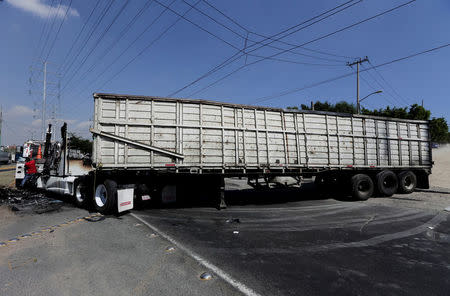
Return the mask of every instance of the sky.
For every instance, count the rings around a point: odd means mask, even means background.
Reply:
[[[356,102],[356,76],[347,63],[367,56],[370,62],[361,64],[360,98],[380,89],[384,92],[369,97],[361,103],[365,108],[404,107],[415,103],[422,104],[436,117],[445,117],[450,123],[449,79],[450,59],[450,46],[374,69],[372,67],[436,47],[450,43],[450,0],[417,0],[390,12],[344,30],[344,28],[408,2],[392,0],[337,1],[247,0],[100,0],[84,1],[62,0],[2,0],[0,4],[0,22],[2,38],[0,49],[0,103],[3,113],[2,145],[21,144],[29,138],[41,138],[43,77],[44,62],[47,61],[47,93],[46,122],[52,122],[59,127],[63,121],[68,123],[70,131],[84,137],[90,137],[89,128],[92,124],[93,112],[93,93],[97,92],[204,99],[235,103],[278,107],[297,106],[319,100],[335,103],[341,101]],[[350,75],[336,80],[331,79],[346,74]],[[216,68],[228,60],[227,66]]]

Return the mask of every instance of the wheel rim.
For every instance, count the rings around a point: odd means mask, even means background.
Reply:
[[[102,207],[106,204],[107,200],[107,191],[105,185],[101,184],[97,186],[95,194],[95,201],[97,205],[97,206]]]
[[[386,176],[388,177],[384,178],[383,183],[384,187],[388,188],[392,188],[395,187],[395,178],[390,176]]]
[[[82,193],[81,187],[83,186],[79,185],[76,188],[75,192],[75,196],[78,202],[80,202],[80,203],[84,201],[84,197]]]
[[[411,190],[413,187],[413,182],[411,177],[410,176],[406,176],[404,179],[403,183],[405,188],[408,190]]]
[[[365,193],[369,192],[370,191],[370,187],[371,187],[369,182],[367,181],[361,181],[358,185],[358,191]]]

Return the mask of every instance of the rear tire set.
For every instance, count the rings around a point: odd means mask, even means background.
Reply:
[[[351,177],[351,195],[356,200],[366,200],[374,194],[376,185],[376,190],[380,195],[389,197],[398,192],[407,194],[411,193],[415,190],[417,183],[416,175],[411,171],[403,171],[398,174],[398,176],[393,172],[389,170],[384,170],[376,174],[374,180],[366,174],[358,174]]]

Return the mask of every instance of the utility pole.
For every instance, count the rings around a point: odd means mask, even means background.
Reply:
[[[364,59],[358,58],[360,59],[352,63],[347,63],[347,65],[351,67],[356,64],[357,66],[357,114],[360,114],[360,106],[359,89],[359,65],[363,63],[363,62],[367,62],[369,61],[367,55]]]
[[[39,62],[39,67],[35,69],[30,65],[30,76],[29,80],[30,88],[29,92],[30,96],[36,94],[37,104],[41,104],[41,109],[36,111],[40,113],[41,121],[41,139],[45,140],[46,135],[47,123],[51,120],[50,115],[51,113],[54,118],[57,114],[56,110],[60,108],[60,74],[48,70],[52,63],[47,61]],[[33,75],[34,71],[42,73],[42,76],[38,75],[33,79]],[[47,110],[48,104],[50,103],[53,108],[51,110]],[[30,89],[35,87],[36,91]],[[49,100],[49,98],[53,98],[53,101]],[[44,79],[40,80],[41,76]],[[38,82],[37,84],[34,82]]]
[[[44,62],[43,83],[43,91],[42,110],[42,140],[45,140],[45,131],[46,119],[45,115],[46,109],[46,99],[47,75],[47,61]]]
[[[2,106],[0,106],[0,146],[1,148],[2,133]]]

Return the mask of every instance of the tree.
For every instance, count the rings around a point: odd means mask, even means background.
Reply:
[[[87,139],[84,139],[78,136],[73,133],[70,133],[69,136],[69,144],[71,149],[77,149],[81,151],[82,153],[87,154],[92,154],[92,146],[93,142]]]
[[[423,107],[417,104],[412,104],[409,111],[409,117],[410,119],[423,120],[429,120],[431,113],[429,110],[427,110]]]
[[[353,114],[357,113],[357,109],[355,105],[344,101],[343,101],[336,103],[334,107],[335,111],[335,112],[344,113],[349,113]]]
[[[409,107],[400,108],[387,106],[385,109],[377,109],[371,110],[363,107],[360,114],[384,117],[420,120],[429,120],[432,112],[417,104],[414,104]],[[433,118],[430,122],[430,132],[432,141],[441,143],[446,142],[450,142],[450,134],[448,130],[448,126],[446,120],[443,118]],[[345,101],[342,101],[335,104],[331,104],[326,101],[322,103],[318,101],[314,103],[314,110],[321,111],[325,111],[354,114],[357,113],[356,106]],[[311,110],[310,106],[303,104],[300,105],[301,110]],[[298,107],[287,107],[291,110],[298,110]]]
[[[447,123],[445,119],[441,117],[442,118],[433,118],[430,122],[430,126],[431,140],[434,142],[441,143],[448,142],[448,136],[449,134],[448,127]]]

